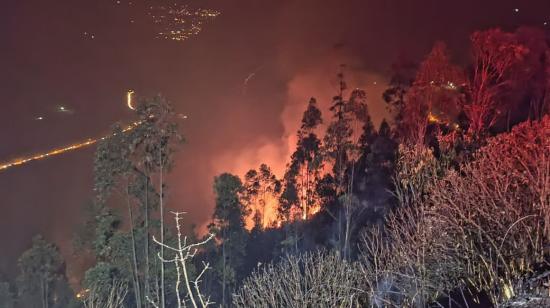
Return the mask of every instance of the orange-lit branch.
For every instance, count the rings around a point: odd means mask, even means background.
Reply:
[[[54,149],[50,151],[43,153],[37,154],[27,157],[17,159],[4,163],[0,163],[0,171],[3,171],[12,167],[20,166],[33,161],[40,160],[72,151],[89,146],[93,145],[99,141],[104,140],[116,134],[112,134],[95,139],[88,139],[84,141],[76,143],[66,146]],[[133,123],[122,130],[122,132],[126,132],[131,130],[140,125],[142,121],[138,121]]]
[[[428,122],[431,123],[436,123],[438,124],[443,122],[436,116],[431,112],[429,112],[428,117]]]

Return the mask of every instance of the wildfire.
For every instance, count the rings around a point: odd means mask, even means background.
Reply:
[[[428,115],[428,121],[431,123],[441,123],[442,121],[435,115],[431,112]]]
[[[427,119],[429,123],[436,124],[441,124],[446,125],[451,128],[455,130],[459,130],[460,129],[460,125],[459,124],[455,122],[445,121],[435,115],[431,112],[430,112]]]
[[[271,194],[270,194],[265,197],[266,200],[258,201],[251,205],[251,211],[250,215],[246,218],[246,225],[247,229],[252,229],[255,225],[255,216],[259,214],[259,222],[262,228],[277,227],[281,226],[281,222],[278,216],[278,207],[279,205],[277,197]]]
[[[256,200],[256,202],[251,205],[251,211],[246,220],[245,224],[247,229],[251,230],[256,225],[255,216],[258,215],[260,225],[264,228],[279,227],[285,222],[278,214],[279,205],[279,201],[276,195],[270,194],[263,200]],[[300,208],[296,207],[291,208],[289,221],[306,220],[310,218],[321,210],[320,204],[316,203],[306,208],[301,204]]]
[[[117,134],[109,134],[111,135],[104,136],[100,138],[94,139],[90,138],[80,142],[54,149],[44,153],[41,153],[3,163],[0,164],[0,172],[10,168],[23,165],[30,162],[44,159],[89,146],[113,136]],[[121,132],[126,132],[131,130],[140,125],[142,121],[137,121],[126,127]]]

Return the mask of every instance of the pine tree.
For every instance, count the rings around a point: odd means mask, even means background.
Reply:
[[[392,208],[392,196],[390,192],[392,188],[392,177],[394,170],[394,165],[396,157],[397,145],[390,127],[387,121],[383,120],[373,139],[368,146],[368,150],[363,153],[361,168],[363,170],[365,177],[364,185],[367,189],[365,198],[369,200],[369,206],[373,212],[372,219],[382,219],[385,214]]]
[[[297,147],[291,158],[291,166],[297,171],[296,175],[296,183],[300,206],[301,218],[304,220],[308,219],[312,207],[316,205],[318,199],[315,195],[315,187],[318,181],[323,164],[323,160],[321,150],[321,142],[315,132],[317,128],[322,122],[322,117],[321,112],[317,106],[316,101],[313,97],[309,102],[306,110],[303,115],[301,127],[298,133],[298,138]]]
[[[392,76],[390,80],[389,87],[384,91],[383,96],[384,101],[388,104],[388,108],[392,116],[396,131],[403,132],[402,122],[405,116],[404,111],[406,103],[407,92],[414,82],[415,75],[418,65],[402,56],[392,65]]]
[[[165,307],[164,264],[159,261],[154,252],[150,240],[151,233],[156,231],[151,227],[159,224],[160,241],[166,242],[164,229],[164,201],[165,175],[171,164],[171,158],[175,144],[182,140],[177,130],[174,113],[169,103],[161,97],[156,97],[151,100],[143,101],[137,109],[138,120],[130,130],[116,127],[112,135],[101,142],[96,152],[94,185],[99,206],[106,206],[109,201],[113,200],[112,193],[116,191],[126,204],[130,229],[128,235],[118,231],[111,239],[119,244],[121,257],[129,252],[129,259],[124,256],[123,260],[130,260],[128,271],[131,275],[132,289],[135,302],[138,307],[149,306],[145,298],[152,297],[152,293],[159,294],[159,306]],[[157,209],[160,219],[158,224],[150,217]],[[160,247],[160,255],[164,256],[164,247]]]
[[[327,207],[327,211],[335,220],[337,228],[335,241],[346,258],[349,254],[350,232],[352,221],[352,216],[357,206],[357,200],[353,193],[355,178],[355,165],[361,155],[361,140],[367,141],[368,136],[358,137],[359,126],[368,131],[372,125],[366,103],[366,93],[360,89],[356,89],[351,92],[349,100],[345,100],[343,96],[346,89],[343,74],[339,73],[340,85],[339,93],[334,98],[330,109],[333,113],[332,120],[329,124],[324,139],[323,147],[324,155],[332,166],[332,178],[326,176],[323,182],[325,192],[332,191],[325,185],[331,181],[335,184],[332,189],[335,193],[333,208]]]
[[[258,196],[260,188],[260,181],[258,171],[254,169],[251,169],[245,174],[243,186],[243,191],[241,195],[241,201],[245,207],[249,210],[253,218],[252,222],[254,223],[253,227],[261,229],[263,226],[261,220],[261,210],[258,206]]]
[[[234,290],[238,282],[242,278],[238,275],[243,264],[248,234],[245,228],[245,218],[249,213],[241,201],[241,195],[244,189],[241,180],[237,176],[226,173],[224,173],[214,178],[214,188],[216,204],[213,216],[213,221],[209,226],[210,233],[216,235],[216,239],[219,243],[218,260],[215,269],[221,282],[221,287],[222,291],[220,305],[227,306],[230,300],[230,295]]]
[[[317,194],[317,184],[320,178],[320,173],[323,167],[323,158],[321,148],[321,142],[316,133],[317,128],[322,122],[322,116],[321,112],[318,108],[315,98],[311,98],[303,115],[300,128],[297,133],[297,139],[296,149],[291,156],[291,160],[287,167],[283,180],[282,192],[279,198],[279,208],[278,210],[280,219],[287,222],[284,226],[286,235],[283,243],[283,247],[289,246],[297,250],[299,237],[298,222],[290,223],[299,217],[303,220],[308,219],[315,207],[320,208],[320,199]]]
[[[267,220],[267,213],[274,209],[269,208],[269,200],[278,198],[281,190],[281,183],[272,172],[270,167],[265,164],[261,164],[258,170],[252,169],[247,172],[245,176],[245,181],[243,185],[244,190],[241,199],[243,203],[249,210],[255,227],[262,228],[268,227],[271,222]]]
[[[351,108],[347,108],[347,102],[343,97],[346,85],[343,79],[343,74],[339,74],[340,82],[340,87],[338,95],[334,96],[330,111],[333,113],[332,120],[329,124],[323,140],[323,150],[325,158],[329,160],[332,164],[332,169],[334,177],[336,181],[336,185],[335,189],[338,196],[343,194],[346,190],[347,186],[345,182],[346,174],[346,169],[348,165],[350,150],[352,147],[352,139],[353,131],[351,126],[352,118]]]
[[[33,305],[33,298],[40,302],[40,307],[47,308],[55,304],[54,299],[57,292],[55,284],[65,279],[65,264],[57,246],[46,241],[42,236],[38,235],[33,238],[32,243],[32,247],[23,253],[18,260],[19,274],[17,278],[19,297],[25,300],[22,302],[26,305]]]
[[[0,281],[0,307],[9,308],[14,308],[16,303],[15,296],[15,295],[12,291],[10,283],[6,281]]]

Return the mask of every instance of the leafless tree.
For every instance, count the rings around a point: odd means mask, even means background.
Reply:
[[[470,131],[476,135],[486,129],[490,128],[495,122],[497,118],[496,110],[499,103],[499,95],[502,95],[514,80],[512,73],[517,64],[522,62],[529,49],[518,42],[516,35],[510,33],[506,33],[497,28],[485,31],[476,31],[471,37],[473,60],[473,73],[467,86],[467,90],[470,97],[469,101],[466,105],[464,110],[470,122]]]
[[[111,283],[106,285],[95,284],[78,294],[76,298],[80,298],[85,308],[121,308],[128,292],[128,285],[124,280],[114,279]],[[106,293],[108,297],[104,297]]]
[[[233,304],[237,307],[321,307],[359,307],[359,301],[364,292],[359,288],[361,276],[356,263],[346,261],[336,252],[316,252],[295,256],[289,256],[277,264],[270,264],[252,274],[243,284],[239,291],[233,296]]]
[[[385,225],[383,230],[377,227],[363,235],[363,256],[362,269],[369,292],[371,305],[380,307],[389,306],[399,307],[408,306],[414,306],[423,307],[447,289],[443,281],[439,281],[429,269],[438,257],[437,247],[432,245],[434,237],[439,235],[435,234],[433,229],[428,227],[425,204],[429,187],[443,171],[444,167],[436,160],[431,150],[420,144],[413,145],[400,145],[394,181],[395,187],[395,195],[399,205],[399,209],[387,216]]]
[[[442,295],[448,294],[455,288],[453,275],[459,275],[461,269],[450,266],[453,262],[444,252],[439,242],[448,240],[446,234],[440,234],[437,228],[433,228],[427,218],[426,209],[421,206],[413,205],[405,205],[387,216],[386,223],[383,227],[377,226],[365,232],[362,239],[363,245],[360,267],[364,277],[365,288],[368,294],[370,307],[425,307]],[[449,269],[441,266],[441,264],[448,265]],[[448,272],[443,272],[444,268]]]
[[[513,129],[511,133],[503,134],[488,140],[488,144],[479,150],[472,161],[461,166],[460,171],[451,171],[443,178],[435,182],[429,193],[430,199],[427,214],[430,218],[430,225],[437,229],[439,234],[448,235],[448,242],[439,241],[445,255],[452,256],[454,265],[461,264],[460,268],[464,269],[462,282],[488,293],[495,304],[499,304],[509,300],[522,291],[520,286],[525,278],[533,274],[535,266],[548,260],[547,246],[550,238],[550,116],[538,122],[526,122]]]
[[[487,144],[478,151],[471,161],[462,164],[458,171],[448,168],[438,167],[429,151],[418,148],[401,148],[396,179],[396,189],[400,207],[387,217],[384,229],[377,228],[365,233],[362,268],[371,305],[379,307],[401,307],[422,306],[451,291],[470,290],[488,294],[493,303],[500,306],[526,301],[528,297],[539,303],[549,299],[548,288],[545,284],[550,272],[536,273],[536,266],[548,263],[548,251],[550,228],[550,118],[546,116],[542,121],[523,123],[508,133],[487,140]]]
[[[437,42],[433,47],[430,53],[422,63],[419,68],[414,81],[407,93],[406,103],[404,106],[404,127],[406,131],[401,132],[408,143],[415,144],[424,144],[428,125],[432,123],[448,123],[452,122],[452,117],[458,113],[458,108],[462,103],[462,96],[459,89],[465,82],[465,77],[462,69],[451,63],[449,53],[445,44],[441,42]]]
[[[188,272],[188,268],[189,264],[197,252],[199,247],[210,241],[214,236],[212,233],[203,240],[197,243],[188,243],[188,237],[182,235],[182,223],[181,223],[183,212],[172,212],[175,217],[177,233],[177,246],[173,247],[159,241],[153,235],[153,240],[155,243],[169,251],[173,252],[174,256],[172,259],[165,259],[163,255],[159,252],[158,256],[162,263],[173,263],[176,269],[176,288],[175,293],[177,298],[178,308],[185,307],[189,304],[194,308],[200,307],[204,308],[211,305],[210,298],[202,294],[200,287],[201,280],[206,271],[210,269],[209,263],[203,263],[203,267],[200,273],[193,279]],[[147,296],[147,300],[156,308],[160,307],[158,302]],[[180,287],[183,283],[185,291],[180,291]]]

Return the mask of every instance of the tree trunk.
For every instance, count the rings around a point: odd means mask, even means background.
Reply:
[[[337,185],[336,194],[337,202],[340,203],[338,199],[341,195],[343,191],[344,175],[345,169],[343,166],[343,150],[341,145],[342,141],[340,140],[337,142],[339,143],[337,151],[337,162],[338,166]],[[338,210],[338,240],[339,250],[343,253],[342,232],[342,210],[340,207]]]
[[[146,179],[145,192],[145,210],[144,208],[145,214],[145,268],[144,287],[145,297],[150,296],[150,285],[149,287],[150,279],[150,274],[149,269],[150,271],[149,254],[149,218],[148,195],[148,191],[149,179],[147,175],[145,175]],[[145,307],[149,307],[149,302],[145,300]]]
[[[265,198],[267,187],[266,189],[265,185],[269,185],[266,183],[264,183],[264,188],[262,194],[262,229],[264,228],[266,224],[265,223],[265,212],[267,209],[267,201],[266,203]]]
[[[346,199],[346,224],[345,228],[344,251],[344,259],[348,260],[350,253],[350,234],[352,214],[353,213],[352,209],[353,195],[354,173],[355,165],[355,160],[353,160],[351,170],[351,176],[350,181],[348,185],[348,195]]]
[[[137,262],[136,245],[135,239],[134,228],[133,214],[129,198],[129,187],[127,186],[126,192],[127,204],[129,212],[130,223],[132,243],[132,259],[135,283],[135,291],[136,307],[142,307],[141,302],[141,293],[139,279],[139,275]]]
[[[225,235],[224,238],[222,245],[222,258],[223,274],[222,283],[223,281],[222,288],[222,308],[225,304],[225,300],[226,284],[226,265],[225,246]]]
[[[308,177],[307,176],[308,174],[307,165],[306,165],[302,167],[302,187],[303,203],[302,208],[303,206],[302,212],[303,210],[303,220],[307,220],[308,218],[308,200],[307,181]]]
[[[45,292],[44,279],[41,279],[41,295],[42,307],[45,308],[46,308],[46,299]]]
[[[160,166],[159,175],[159,188],[160,198],[159,202],[160,218],[160,231],[161,243],[164,243],[164,214],[163,191],[163,166],[162,153],[162,149],[159,149]],[[165,273],[165,267],[164,262],[161,262],[161,303],[160,307],[165,308],[165,283],[164,279]],[[164,260],[164,248],[161,244],[160,250],[161,248],[160,255],[162,260]]]

